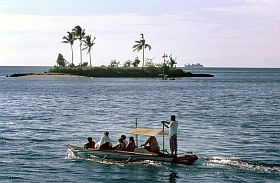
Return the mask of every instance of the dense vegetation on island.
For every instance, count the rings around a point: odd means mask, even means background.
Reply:
[[[158,67],[144,67],[143,69],[138,67],[109,67],[103,66],[105,67],[55,67],[50,70],[50,72],[55,73],[61,73],[77,75],[92,77],[157,77],[161,76],[162,72],[162,68]],[[184,77],[191,76],[191,73],[187,73],[182,70],[183,69],[171,68],[167,68],[169,69],[165,71],[167,72],[169,77]]]
[[[90,35],[86,35],[85,30],[78,25],[73,28],[72,31],[67,32],[67,35],[62,38],[63,39],[62,43],[67,43],[70,45],[72,58],[71,59],[71,63],[68,62],[60,52],[56,61],[57,65],[50,69],[50,72],[55,73],[61,73],[93,77],[159,77],[157,76],[166,77],[188,77],[195,76],[189,72],[185,72],[181,69],[176,68],[176,58],[173,57],[172,54],[168,55],[164,53],[162,57],[164,62],[158,64],[153,62],[153,59],[145,58],[145,49],[151,50],[152,47],[148,44],[144,38],[144,34],[139,34],[141,35],[140,40],[136,40],[134,45],[132,47],[133,51],[142,51],[142,67],[137,67],[141,62],[137,56],[134,60],[126,60],[121,64],[118,60],[114,59],[110,61],[108,66],[103,65],[99,67],[93,67],[92,64],[91,52],[92,48],[95,44],[96,38]],[[78,40],[79,42],[80,61],[78,65],[74,65],[73,54],[73,44]],[[82,53],[85,49],[89,57],[89,62],[83,62]]]

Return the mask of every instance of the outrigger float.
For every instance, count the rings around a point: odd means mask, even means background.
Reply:
[[[163,162],[168,162],[174,164],[192,165],[198,158],[197,156],[191,153],[192,154],[181,155],[174,157],[173,157],[169,154],[165,153],[167,152],[164,148],[164,137],[168,133],[164,131],[164,127],[163,125],[163,129],[157,129],[139,128],[135,128],[131,129],[128,133],[137,135],[136,136],[136,146],[138,146],[138,135],[146,135],[151,136],[162,135],[163,137],[163,147],[162,151],[163,153],[158,154],[145,150],[147,149],[141,148],[136,148],[133,153],[128,151],[106,150],[102,150],[89,148],[89,149],[73,145],[67,145],[68,148],[77,156],[85,156],[89,158],[100,158],[104,160],[104,159],[121,161],[128,162],[137,162],[147,160]]]

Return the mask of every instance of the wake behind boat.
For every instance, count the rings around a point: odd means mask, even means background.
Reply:
[[[146,150],[147,149],[141,148],[136,148],[133,153],[129,151],[107,150],[103,150],[90,148],[86,148],[73,145],[67,145],[68,148],[77,156],[85,156],[88,158],[97,158],[115,160],[129,162],[135,162],[147,160],[163,162],[167,162],[175,164],[191,165],[199,158],[195,155],[191,154],[182,155],[178,156],[172,156],[169,154],[164,153],[165,151],[163,147],[162,153],[157,154]],[[147,136],[163,135],[163,139],[164,141],[164,136],[167,133],[163,130],[159,129],[137,128],[133,128],[127,133],[138,135],[149,135]]]

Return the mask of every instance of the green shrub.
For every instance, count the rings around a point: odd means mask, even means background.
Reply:
[[[80,66],[72,67],[69,66],[65,67],[61,67],[55,66],[49,70],[51,71],[49,72],[58,73],[62,73],[76,75],[92,77],[158,77],[159,74],[162,74],[162,67],[156,67],[154,66],[141,68],[137,67],[84,67],[78,67]],[[182,77],[186,76],[186,74],[183,70],[174,68],[168,68],[170,67],[166,68],[165,69],[165,74],[166,74],[170,77]]]

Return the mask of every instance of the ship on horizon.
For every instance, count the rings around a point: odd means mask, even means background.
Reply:
[[[187,63],[189,64],[185,64],[184,67],[189,68],[203,68],[204,66],[203,65],[199,63],[193,64]]]

